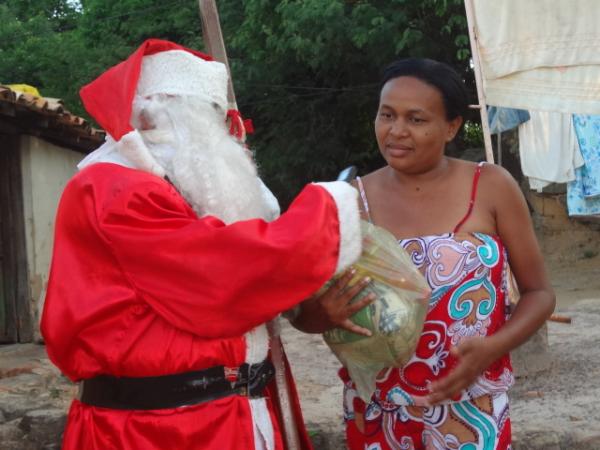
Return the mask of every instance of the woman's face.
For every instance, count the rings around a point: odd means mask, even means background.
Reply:
[[[379,106],[375,123],[375,133],[379,148],[388,165],[401,172],[410,173],[421,173],[433,168],[441,161],[446,143],[453,139],[462,122],[462,118],[458,117],[450,121],[446,117],[446,113],[441,93],[434,87],[414,77],[403,76],[389,80],[382,88]]]

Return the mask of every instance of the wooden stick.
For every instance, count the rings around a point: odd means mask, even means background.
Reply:
[[[472,0],[464,0],[468,25],[469,37],[471,46],[476,86],[478,97],[479,105],[486,157],[487,162],[494,163],[494,158],[491,138],[488,120],[482,74],[481,69],[481,63],[478,45],[477,44],[477,36],[474,17]]]
[[[572,321],[571,317],[555,314],[553,314],[546,320],[561,323],[571,324],[573,322]]]
[[[215,0],[199,0],[199,4],[202,27],[203,38],[207,52],[216,60],[226,65],[229,76],[228,83],[228,101],[230,109],[237,109],[237,105],[232,80],[232,78],[225,46],[222,34],[218,12],[216,5]]]
[[[284,351],[280,335],[280,326],[278,322],[279,318],[276,318],[267,324],[267,327],[271,341],[271,358],[276,370],[275,377],[275,381],[277,388],[277,392],[282,418],[282,425],[281,423],[282,432],[286,445],[286,450],[301,450],[300,441],[296,425],[296,418],[292,406],[292,400],[289,386],[287,380]]]
[[[294,414],[292,407],[292,400],[290,390],[286,378],[283,347],[279,333],[278,318],[274,318],[267,326],[271,343],[272,361],[276,369],[275,380],[281,411],[282,421],[280,425],[282,434],[286,444],[286,450],[300,450],[300,440],[296,424],[297,419]],[[216,60],[226,65],[229,74],[228,87],[228,96],[229,108],[237,110],[237,105],[226,51],[215,0],[199,0],[200,13],[202,24],[203,36],[207,52]]]

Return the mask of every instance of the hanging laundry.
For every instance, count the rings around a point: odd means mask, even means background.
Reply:
[[[540,111],[530,111],[530,120],[519,125],[518,131],[519,135],[519,149],[522,173],[529,178],[530,187],[539,192],[546,186],[552,183],[565,183],[575,180],[575,169],[582,166],[584,162],[577,141],[571,114]]]
[[[573,122],[579,146],[584,162],[584,166],[580,169],[579,173],[581,177],[583,195],[586,197],[600,196],[600,116],[594,115],[573,115]]]
[[[576,169],[575,174],[575,180],[571,182],[567,185],[567,202],[568,212],[570,216],[583,216],[600,215],[600,116],[580,115],[573,115],[573,121],[574,127],[581,153],[585,163],[581,168]]]
[[[557,111],[567,113],[575,112],[590,114],[600,114],[600,54],[597,49],[600,45],[600,10],[597,0],[507,0],[497,1],[473,0],[474,24],[481,61],[485,95],[489,104],[506,107]]]
[[[567,207],[569,216],[575,217],[578,216],[598,216],[600,219],[600,196],[590,197],[585,197],[583,194],[582,179],[580,175],[581,169],[576,169],[576,179],[573,181],[567,184]]]
[[[487,109],[489,126],[491,134],[496,134],[504,132],[514,128],[530,119],[529,112],[525,110],[492,106],[488,106]]]

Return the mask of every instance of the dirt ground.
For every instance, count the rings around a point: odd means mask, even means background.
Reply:
[[[517,382],[511,393],[511,404],[515,449],[520,450],[537,449],[544,450],[579,449],[600,450],[600,413],[595,405],[600,396],[600,385],[597,381],[600,376],[600,302],[600,232],[583,229],[572,230],[568,232],[540,231],[539,236],[548,271],[557,296],[556,313],[572,318],[572,324],[548,322],[548,350],[544,357],[547,363],[544,369],[526,376],[517,376]],[[344,449],[341,403],[341,384],[337,378],[338,362],[318,335],[305,335],[287,325],[284,329],[283,336],[301,397],[305,421],[318,449]]]
[[[572,324],[548,322],[547,333],[539,333],[535,338],[513,354],[517,383],[511,391],[511,416],[513,424],[514,450],[600,450],[600,409],[596,406],[600,395],[600,317],[600,227],[585,227],[573,222],[564,227],[565,218],[554,217],[555,223],[545,222],[537,226],[541,246],[558,301],[556,312],[572,319]],[[0,346],[0,450],[17,450],[58,449],[67,407],[77,388],[65,379],[48,360],[43,346],[32,344]],[[344,444],[341,405],[341,382],[337,379],[338,362],[318,335],[302,334],[283,321],[284,339],[301,398],[305,419],[316,450],[343,450]]]

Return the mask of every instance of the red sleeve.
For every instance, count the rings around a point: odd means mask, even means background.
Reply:
[[[140,297],[173,326],[204,337],[222,337],[239,335],[293,306],[316,291],[333,275],[338,258],[339,230],[336,204],[324,188],[313,185],[306,187],[280,219],[268,223],[262,220],[244,221],[225,226],[220,220],[210,217],[198,219],[172,187],[157,177],[148,177],[142,181],[120,187],[116,196],[114,186],[104,184],[110,194],[94,186],[94,201],[82,204],[94,205],[98,229],[114,256],[127,280]],[[75,210],[79,205],[62,204],[65,210]],[[82,203],[76,196],[71,201]]]

